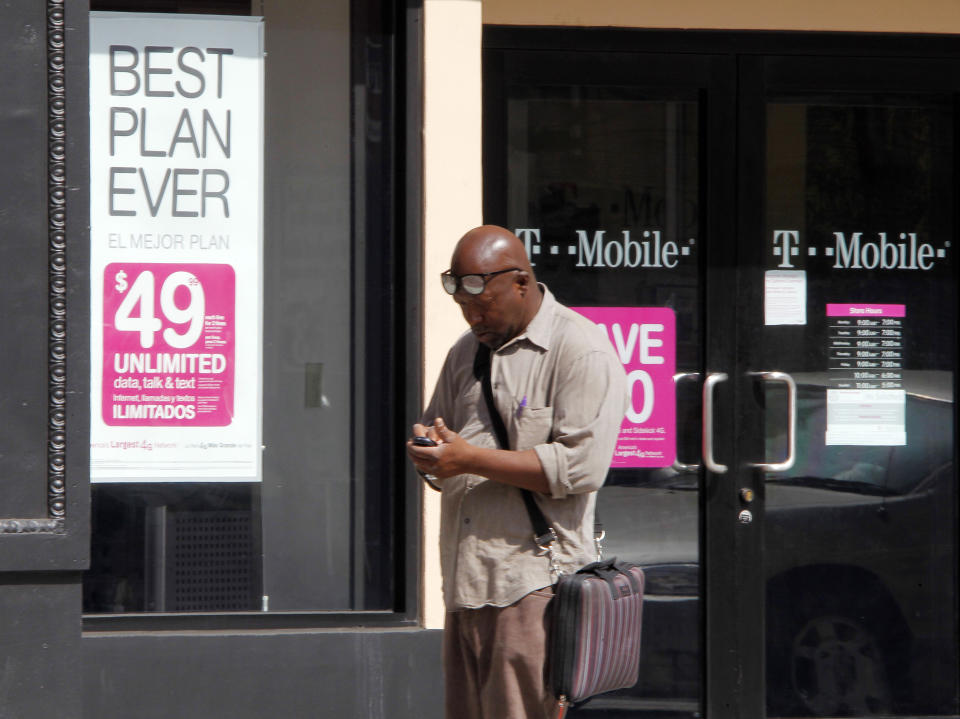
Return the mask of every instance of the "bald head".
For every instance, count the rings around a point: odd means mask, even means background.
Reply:
[[[451,262],[451,268],[455,274],[463,274],[467,272],[490,272],[509,267],[517,267],[528,273],[531,279],[535,284],[535,278],[522,241],[507,229],[493,225],[483,225],[468,231],[459,241],[454,251]],[[460,271],[461,265],[471,269]]]
[[[537,283],[523,243],[510,231],[498,226],[484,225],[468,231],[458,242],[451,261],[451,273],[459,277],[470,274],[486,275],[486,283],[481,294],[472,295],[459,288],[453,298],[461,308],[464,316],[479,341],[495,349],[520,334],[537,314],[543,296]]]

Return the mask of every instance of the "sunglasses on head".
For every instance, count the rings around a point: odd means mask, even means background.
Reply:
[[[488,273],[476,273],[461,275],[455,275],[449,270],[442,273],[441,278],[444,289],[448,294],[453,295],[461,288],[468,294],[475,295],[481,294],[490,278],[507,272],[516,271],[522,271],[521,268],[515,267],[510,268]]]

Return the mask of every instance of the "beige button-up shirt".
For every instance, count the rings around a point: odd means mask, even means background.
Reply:
[[[561,568],[568,573],[595,559],[593,536],[595,493],[606,477],[627,403],[624,369],[604,333],[591,321],[558,303],[542,284],[544,295],[539,311],[524,332],[491,354],[491,376],[495,402],[506,426],[512,450],[535,449],[546,475],[551,495],[535,494],[536,500],[560,540],[554,545]],[[460,475],[435,482],[442,488],[440,545],[444,594],[447,610],[510,605],[530,592],[553,583],[549,560],[534,542],[531,523],[518,488],[475,475]],[[498,447],[479,381],[472,374],[478,340],[468,331],[454,345],[447,357],[431,401],[423,416],[424,425],[441,416],[449,427],[475,446]]]

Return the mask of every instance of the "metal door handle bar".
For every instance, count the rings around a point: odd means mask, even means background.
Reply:
[[[713,393],[715,385],[728,379],[728,374],[719,372],[709,374],[704,382],[702,392],[703,403],[702,432],[702,451],[703,461],[708,470],[716,474],[727,473],[728,467],[715,461],[713,455]]]
[[[688,464],[681,462],[678,456],[672,465],[672,469],[678,473],[689,472],[697,472],[701,466],[700,464]],[[673,375],[673,380],[675,384],[675,388],[682,381],[692,379],[696,379],[700,377],[700,372],[681,372]]]
[[[775,463],[750,463],[750,466],[770,472],[780,472],[788,470],[794,465],[795,459],[796,415],[796,397],[797,393],[795,380],[788,374],[780,371],[749,372],[750,375],[769,382],[784,382],[787,386],[788,391],[787,458],[781,462]]]

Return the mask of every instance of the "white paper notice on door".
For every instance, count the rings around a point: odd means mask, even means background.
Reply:
[[[802,270],[770,270],[765,272],[764,295],[764,307],[765,325],[805,325],[807,321],[806,316],[806,273]]]
[[[885,390],[827,389],[827,414],[826,445],[865,445],[898,446],[906,445],[905,418],[905,392],[901,389]]]

